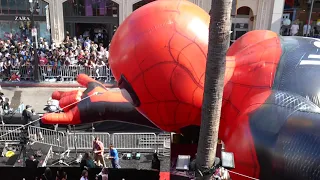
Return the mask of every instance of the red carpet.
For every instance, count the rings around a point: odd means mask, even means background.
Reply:
[[[170,172],[160,172],[160,180],[170,180]]]

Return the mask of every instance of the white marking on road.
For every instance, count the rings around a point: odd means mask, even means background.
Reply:
[[[314,47],[315,46],[319,48],[320,48],[320,41],[315,41],[314,43]]]
[[[320,61],[318,60],[302,60],[300,63],[300,65],[320,65]]]
[[[320,59],[320,55],[316,54],[311,54],[307,57],[309,58],[314,59]]]

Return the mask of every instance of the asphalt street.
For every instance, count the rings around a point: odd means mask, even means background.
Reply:
[[[4,93],[5,97],[9,98],[11,103],[11,107],[15,110],[22,103],[25,105],[30,105],[39,113],[44,113],[43,108],[44,108],[46,104],[48,99],[50,98],[52,93],[57,90],[60,91],[69,91],[79,89],[83,89],[81,88],[35,88],[29,87],[31,88],[7,87],[2,87],[0,91]]]
[[[80,90],[85,90],[85,88],[55,88],[49,87],[51,88],[43,87],[1,87],[0,91],[4,93],[6,97],[10,99],[11,104],[10,106],[14,109],[15,109],[22,103],[25,105],[30,105],[39,113],[44,113],[43,109],[51,95],[54,91],[70,91],[79,89]],[[107,88],[108,90],[113,91],[119,91],[119,89],[115,88],[109,89],[111,88]]]

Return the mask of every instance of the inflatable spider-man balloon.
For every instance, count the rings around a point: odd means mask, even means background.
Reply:
[[[253,31],[244,35],[231,46],[227,54],[227,64],[221,121],[219,132],[220,139],[224,142],[226,150],[235,154],[235,172],[251,177],[270,180],[277,179],[320,179],[320,132],[320,103],[319,99],[320,83],[320,51],[320,43],[317,39],[298,37],[280,37],[269,31]],[[84,75],[78,78],[79,83],[85,85],[89,88],[71,98],[74,102],[81,97],[87,99],[67,109],[65,114],[50,114],[45,116],[43,120],[48,123],[68,123],[72,124],[106,120],[111,116],[121,116],[113,114],[118,110],[124,112],[122,106],[117,105],[123,103],[128,106],[129,101],[142,114],[155,124],[163,130],[179,132],[184,127],[200,124],[200,113],[203,95],[203,87],[208,41],[208,30],[209,16],[202,9],[187,1],[160,0],[146,5],[133,12],[121,25],[113,38],[110,50],[110,64],[115,77],[118,81],[121,92],[111,92],[107,90],[100,84]],[[246,177],[233,174],[232,179],[238,180],[247,179]],[[53,97],[61,99],[61,93],[56,92]],[[60,103],[68,104],[62,98]],[[135,123],[147,123],[142,120]],[[127,123],[131,121],[124,118]]]

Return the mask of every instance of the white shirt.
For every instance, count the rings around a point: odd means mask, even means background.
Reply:
[[[293,35],[293,36],[297,34],[299,30],[299,25],[295,24],[294,23],[291,27],[291,35]]]
[[[80,180],[88,180],[88,178],[82,177],[81,176]]]
[[[51,102],[52,104],[50,105],[57,106],[55,107],[60,108],[59,103],[59,101],[54,99],[52,99]]]
[[[311,29],[311,25],[305,24],[303,27],[303,35],[310,34]],[[307,30],[307,28],[308,29],[308,33]],[[308,28],[308,27],[309,27],[310,28]]]
[[[109,58],[109,52],[107,51],[105,51],[105,55],[108,60]]]

